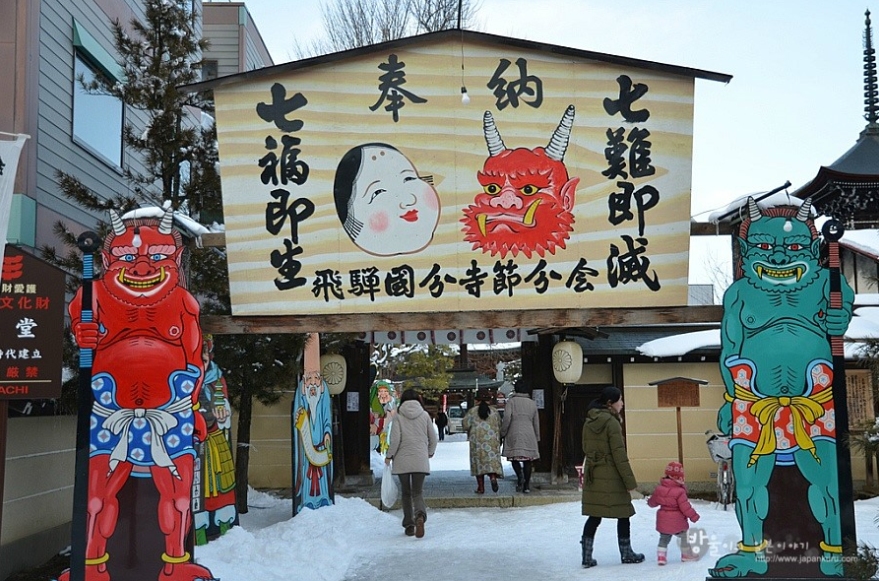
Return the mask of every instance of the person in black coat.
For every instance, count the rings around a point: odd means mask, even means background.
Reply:
[[[439,434],[439,441],[443,441],[447,424],[448,426],[448,417],[444,411],[440,410],[437,414],[435,421]]]

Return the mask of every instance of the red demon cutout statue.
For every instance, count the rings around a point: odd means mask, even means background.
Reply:
[[[139,218],[123,221],[111,210],[113,232],[106,238],[102,251],[104,275],[93,284],[93,322],[81,321],[81,293],[68,306],[73,330],[78,346],[94,350],[92,389],[94,400],[91,415],[86,561],[86,581],[110,581],[112,566],[106,544],[114,532],[121,511],[117,495],[129,478],[151,478],[158,491],[158,526],[164,536],[164,551],[156,565],[156,577],[161,581],[190,581],[214,578],[208,569],[194,564],[184,545],[192,522],[191,501],[195,453],[193,442],[195,435],[204,436],[204,419],[194,411],[204,375],[198,303],[182,284],[180,268],[183,249],[181,235],[172,229],[173,215],[169,207],[162,218]],[[69,579],[66,571],[60,579]]]
[[[465,241],[473,243],[472,247],[502,258],[509,252],[515,257],[520,252],[529,258],[536,252],[542,258],[546,252],[554,254],[557,247],[564,248],[574,221],[573,209],[578,178],[570,178],[563,160],[569,141],[574,119],[574,105],[569,105],[547,147],[506,149],[490,112],[486,111],[483,118],[484,133],[490,155],[477,177],[484,191],[475,197],[474,203],[464,209],[463,228]]]

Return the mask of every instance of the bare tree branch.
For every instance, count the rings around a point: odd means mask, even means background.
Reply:
[[[456,28],[458,24],[458,12],[459,0],[326,0],[321,6],[324,30],[324,36],[313,40],[305,48],[294,42],[294,52],[300,58],[352,49],[423,33]],[[460,0],[461,12],[461,26],[466,29],[474,20],[477,3],[470,0]]]

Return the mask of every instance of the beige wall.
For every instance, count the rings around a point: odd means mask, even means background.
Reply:
[[[41,564],[69,544],[69,525],[72,514],[76,421],[75,416],[14,418],[8,422],[6,468],[3,498],[2,530],[0,534],[0,580],[22,568]]]
[[[667,462],[677,459],[677,433],[676,408],[658,408],[657,388],[649,383],[673,377],[684,377],[708,381],[708,385],[700,386],[700,407],[681,408],[682,438],[685,473],[689,484],[713,483],[716,476],[716,465],[711,459],[707,450],[705,430],[716,431],[716,415],[723,401],[724,388],[720,375],[718,362],[684,363],[672,365],[666,363],[630,364],[624,366],[626,434],[629,456],[640,488],[651,489],[662,475]],[[862,486],[866,475],[864,455],[852,454],[852,474],[856,489]]]
[[[255,402],[251,430],[251,444],[248,480],[251,487],[258,488],[292,488],[291,434],[291,408],[293,397],[293,391],[284,395],[278,403],[269,407]]]
[[[700,408],[681,408],[684,463],[687,480],[692,482],[713,480],[717,465],[709,457],[706,445],[705,430],[716,430],[716,413],[723,401],[724,386],[720,377],[718,363],[653,364],[630,364],[624,366],[625,404],[626,429],[628,450],[639,484],[653,486],[662,475],[667,462],[678,459],[676,408],[658,408],[657,387],[648,384],[673,377],[684,377],[708,381],[708,385],[700,386]]]

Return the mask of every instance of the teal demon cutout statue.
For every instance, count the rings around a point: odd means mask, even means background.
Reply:
[[[742,223],[737,241],[740,254],[737,278],[724,294],[721,339],[721,372],[726,389],[725,402],[718,413],[718,428],[731,436],[732,461],[736,485],[736,514],[743,534],[735,552],[720,557],[709,573],[714,577],[740,577],[766,574],[768,566],[764,523],[771,501],[768,486],[775,465],[796,465],[809,484],[807,504],[823,531],[821,570],[825,575],[842,575],[842,545],[837,471],[836,432],[832,386],[833,376],[831,349],[827,336],[843,336],[851,318],[853,291],[842,278],[842,308],[830,308],[830,272],[819,263],[820,240],[810,215],[811,201],[807,200],[799,209],[788,206],[760,210],[753,199],[748,199],[748,218]]]

